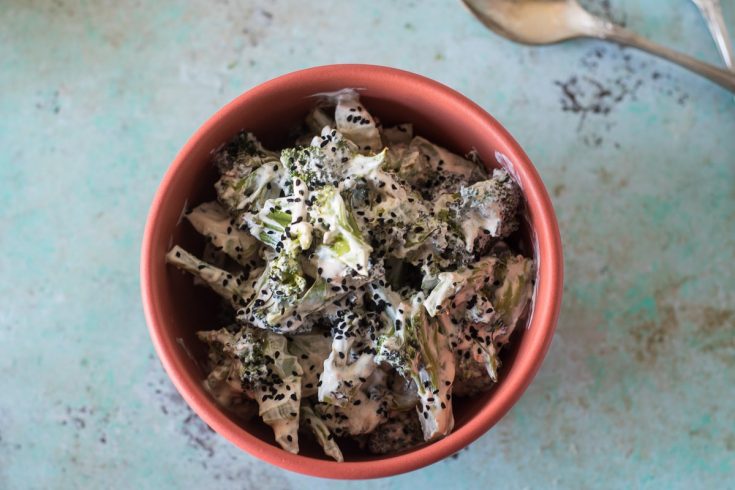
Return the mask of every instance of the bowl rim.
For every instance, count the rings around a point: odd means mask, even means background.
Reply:
[[[384,66],[360,64],[339,64],[320,66],[292,72],[267,81],[243,93],[220,109],[195,131],[175,157],[157,188],[148,215],[142,240],[140,270],[142,300],[146,322],[158,357],[177,390],[192,409],[215,431],[241,449],[260,459],[285,469],[312,476],[337,479],[360,479],[392,476],[430,465],[461,450],[486,432],[505,415],[523,394],[543,362],[555,331],[563,290],[563,260],[560,233],[551,200],[539,175],[528,157],[508,131],[482,108],[460,93],[436,81],[414,73]],[[163,326],[165,321],[157,304],[153,269],[154,261],[161,259],[155,255],[155,231],[175,176],[183,170],[187,156],[205,136],[216,128],[220,121],[261,95],[297,78],[327,78],[347,73],[352,77],[379,77],[397,83],[415,84],[463,113],[475,124],[481,124],[488,132],[496,134],[501,143],[498,151],[513,163],[514,175],[521,185],[528,205],[534,217],[532,227],[537,252],[536,259],[541,279],[536,286],[535,302],[528,328],[541,330],[529,347],[529,354],[517,359],[503,382],[504,389],[494,393],[483,407],[462,426],[443,439],[410,452],[368,461],[339,462],[292,454],[253,436],[229,419],[219,407],[199,389],[201,381],[190,378],[175,351],[179,348],[175,340],[167,337]]]

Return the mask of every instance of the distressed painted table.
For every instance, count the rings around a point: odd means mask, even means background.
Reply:
[[[523,48],[494,36],[453,1],[275,2],[93,2],[4,0],[0,10],[0,488],[311,488],[397,488],[557,488],[623,487],[658,488],[733,488],[735,481],[735,105],[732,95],[692,74],[637,52],[586,40],[548,48]],[[153,354],[139,300],[138,253],[145,216],[155,188],[175,153],[200,123],[227,101],[263,80],[305,66],[352,61],[392,65],[425,74],[460,90],[498,117],[524,146],[548,185],[560,219],[566,259],[565,299],[557,335],[540,375],[513,410],[490,432],[457,456],[412,474],[371,482],[346,483],[319,481],[270,467],[243,453],[213,433],[182,403]],[[716,63],[716,50],[695,8],[686,0],[595,2],[592,7],[659,41]],[[729,25],[735,30],[735,4],[724,2]]]

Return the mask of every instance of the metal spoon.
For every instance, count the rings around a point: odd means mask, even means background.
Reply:
[[[603,39],[638,48],[678,64],[707,78],[735,93],[735,73],[714,66],[652,42],[645,38],[610,22],[594,16],[585,10],[574,0],[462,0],[472,13],[485,25],[500,35],[517,42],[534,45],[551,44],[575,38],[588,37]]]
[[[719,0],[692,0],[695,5],[699,8],[704,18],[727,67],[733,70],[735,67],[735,56],[725,22],[723,16]]]

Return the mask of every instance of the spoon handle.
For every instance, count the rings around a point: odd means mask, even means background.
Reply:
[[[598,37],[642,50],[676,63],[709,79],[730,91],[735,93],[735,72],[725,70],[687,55],[653,42],[633,32],[612,23],[605,23],[602,29],[597,32]]]

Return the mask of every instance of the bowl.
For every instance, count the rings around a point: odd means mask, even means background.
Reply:
[[[178,153],[155,194],[144,232],[141,259],[141,288],[146,319],[155,349],[172,382],[190,407],[215,431],[252,456],[286,469],[318,477],[356,479],[390,476],[426,466],[459,451],[490,429],[519,399],[537,372],[549,347],[556,324],[562,293],[562,253],[558,226],[549,196],[530,160],[509,133],[483,109],[459,93],[433,80],[398,69],[367,65],[330,65],[294,72],[263,83],[234,99],[201,126]],[[475,149],[487,166],[508,168],[524,192],[526,203],[526,243],[538,263],[533,307],[524,330],[513,338],[511,346],[502,357],[503,369],[493,391],[455,402],[455,430],[444,439],[397,454],[377,456],[364,453],[356,447],[344,447],[345,462],[340,463],[327,459],[316,445],[303,444],[299,456],[278,448],[268,427],[259,421],[241,422],[222,409],[201,385],[206,374],[201,367],[206,351],[193,335],[198,330],[220,327],[211,319],[215,301],[204,289],[193,286],[191,278],[166,265],[164,256],[174,242],[195,251],[201,250],[202,240],[180,219],[184,208],[214,197],[212,185],[217,177],[209,153],[244,128],[255,133],[268,147],[276,148],[285,143],[285,131],[304,116],[314,103],[314,94],[346,88],[359,88],[364,105],[385,123],[413,122],[417,133],[460,154]]]

